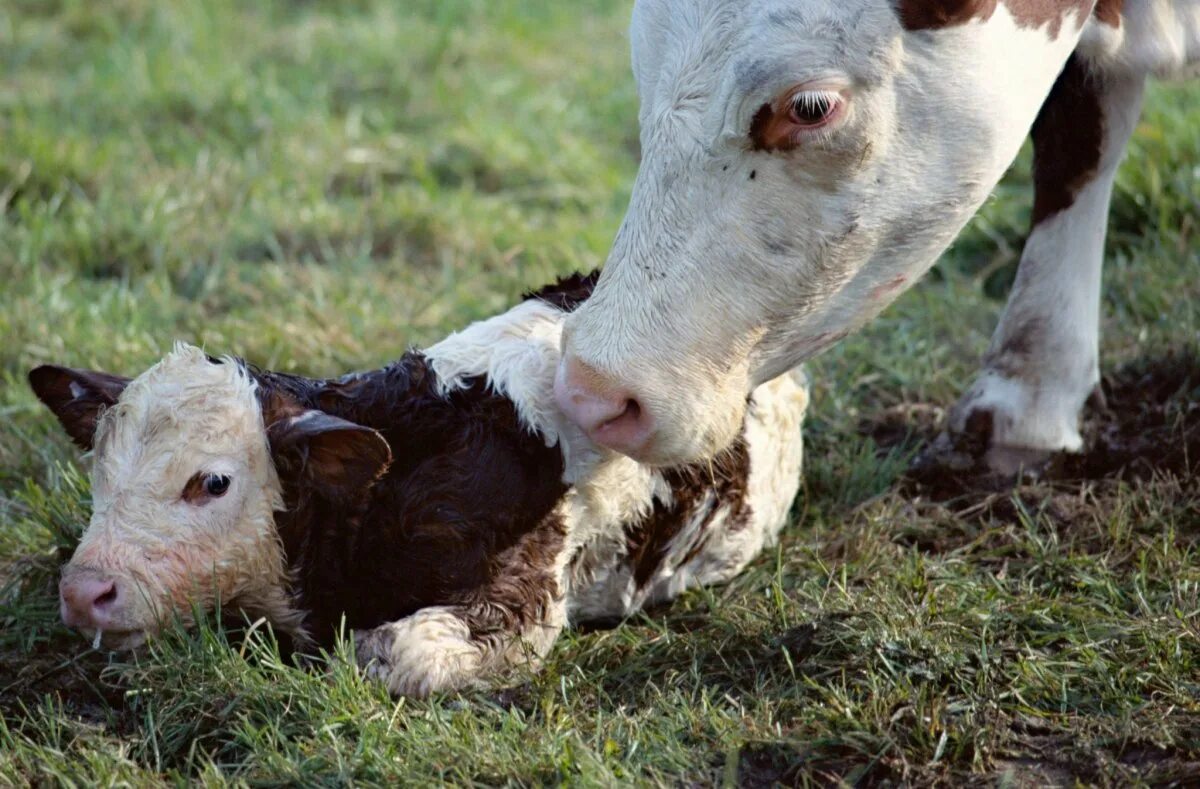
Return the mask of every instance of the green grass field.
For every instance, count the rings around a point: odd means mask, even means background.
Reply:
[[[905,470],[939,413],[970,380],[1011,281],[1030,205],[1026,156],[933,274],[868,329],[814,363],[804,490],[782,544],[727,587],[700,591],[615,627],[566,634],[542,672],[493,691],[395,703],[336,659],[308,672],[282,662],[266,637],[241,641],[213,627],[168,635],[137,656],[100,654],[58,624],[54,577],[89,513],[85,465],[24,383],[27,369],[44,361],[138,373],[180,338],[286,370],[323,375],[376,365],[512,303],[523,289],[601,263],[623,212],[637,163],[636,95],[627,64],[628,1],[474,0],[303,2],[10,0],[0,5],[0,617],[0,784],[464,782],[469,783],[1000,783],[1200,783],[1200,493],[1191,459],[1200,431],[1200,85],[1156,86],[1116,188],[1105,281],[1104,359],[1113,410],[1089,428],[1107,449],[1051,479],[1010,486],[931,480]]]

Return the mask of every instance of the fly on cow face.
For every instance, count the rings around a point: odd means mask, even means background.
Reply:
[[[631,32],[634,71],[639,87],[642,158],[628,209],[592,299],[567,320],[558,396],[562,409],[596,442],[646,462],[667,465],[714,455],[736,437],[746,392],[808,358],[869,320],[926,270],[979,206],[1019,149],[1034,115],[1079,32],[1077,6],[1044,19],[1031,0],[986,3],[987,11],[938,28],[907,30],[895,3],[876,0],[833,2],[643,0],[636,5]],[[966,7],[973,4],[916,0],[904,6]]]

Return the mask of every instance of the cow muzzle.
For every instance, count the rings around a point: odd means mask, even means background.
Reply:
[[[144,631],[130,628],[128,624],[131,618],[131,597],[134,592],[130,581],[107,572],[91,568],[68,568],[59,583],[60,615],[65,625],[95,639],[96,647],[102,642],[107,646],[117,649],[131,649],[144,641]]]
[[[557,369],[554,390],[557,404],[565,416],[579,427],[594,443],[640,460],[652,446],[655,432],[653,416],[632,391],[605,376],[594,368],[570,356],[564,356]]]

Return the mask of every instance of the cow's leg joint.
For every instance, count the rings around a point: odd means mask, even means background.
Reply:
[[[382,681],[393,696],[425,697],[435,692],[460,689],[474,685],[482,678],[483,654],[479,644],[473,641],[467,623],[449,607],[429,607],[400,620],[368,630],[356,631],[354,635],[357,661],[367,677]]]
[[[957,434],[973,434],[986,427],[986,458],[992,469],[1006,473],[1034,464],[1056,451],[1078,452],[1084,447],[1079,425],[1082,409],[1098,388],[1100,280],[1108,208],[1116,169],[1139,113],[1144,80],[1091,74],[1081,63],[1069,61],[1034,126],[1035,186],[1034,226],[1023,251],[1012,293],[977,378],[952,411],[949,428]]]

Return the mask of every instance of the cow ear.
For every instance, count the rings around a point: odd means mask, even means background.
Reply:
[[[97,420],[102,411],[116,403],[130,379],[103,372],[73,369],[55,365],[42,365],[30,371],[28,375],[29,382],[36,395],[56,416],[68,434],[76,444],[86,450],[92,449]]]
[[[390,446],[379,432],[317,410],[307,410],[291,415],[286,415],[272,422],[266,430],[277,471],[289,480],[313,485],[331,498],[352,497],[370,487],[386,470],[392,459]]]

